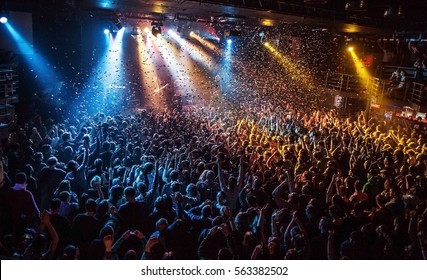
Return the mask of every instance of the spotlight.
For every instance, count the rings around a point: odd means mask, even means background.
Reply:
[[[121,30],[123,28],[123,24],[121,23],[120,19],[118,19],[115,21],[115,25],[117,28],[117,30]]]
[[[353,52],[354,50],[355,49],[351,46],[346,49],[350,52]]]
[[[232,44],[232,40],[231,39],[227,39],[227,43],[228,45]]]
[[[8,20],[6,16],[1,16],[0,19],[0,23],[4,24],[7,23]]]
[[[162,33],[161,28],[160,26],[153,26],[152,29],[152,33],[155,37],[159,37],[161,34]]]
[[[131,35],[136,36],[140,34],[138,33],[140,33],[138,28],[137,27],[133,27],[131,33]]]
[[[107,28],[105,28],[103,32],[104,32],[105,36],[106,35],[110,34],[110,30]]]

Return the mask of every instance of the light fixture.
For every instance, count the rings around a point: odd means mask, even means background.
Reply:
[[[131,33],[131,35],[136,36],[140,34],[140,32],[139,28],[135,27],[133,27]]]
[[[323,5],[327,4],[327,0],[304,0],[304,4],[313,5]]]
[[[384,18],[393,19],[400,19],[405,17],[405,11],[403,3],[398,5],[392,6],[387,6],[384,11],[384,15],[383,13]]]
[[[118,31],[122,29],[123,27],[123,25],[120,19],[121,18],[117,18],[114,20],[114,24]]]
[[[7,23],[8,21],[8,12],[4,10],[0,10],[0,23],[3,24]]]
[[[152,28],[152,32],[153,36],[158,37],[162,34],[161,27],[159,26],[153,26]]]
[[[107,28],[105,28],[103,32],[104,32],[105,35],[109,35],[110,34],[110,30]]]
[[[401,4],[397,6],[397,17],[401,18],[405,17],[404,7],[403,4]]]
[[[367,9],[367,0],[347,0],[345,4],[345,9],[346,11],[355,12],[365,12]]]

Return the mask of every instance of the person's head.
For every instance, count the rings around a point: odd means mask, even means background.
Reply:
[[[59,194],[59,198],[61,201],[62,202],[70,202],[71,200],[71,196],[70,192],[66,191],[61,191]]]
[[[247,213],[245,212],[240,212],[236,215],[235,220],[236,229],[241,232],[243,231],[244,232],[248,231],[250,227],[249,224],[249,218]]]
[[[257,178],[253,181],[252,185],[252,189],[255,190],[261,190],[262,188],[263,183],[262,179],[258,178]]]
[[[316,160],[319,160],[323,158],[323,156],[322,152],[318,151],[315,151],[313,155]]]
[[[44,158],[43,153],[41,152],[36,152],[33,157],[34,161],[37,162],[42,162]]]
[[[151,162],[147,162],[145,163],[144,163],[142,168],[145,175],[146,174],[150,174],[154,169],[154,164]]]
[[[48,241],[47,237],[43,234],[37,234],[34,238],[31,244],[32,249],[34,254],[38,256],[41,256],[45,251],[47,249]]]
[[[203,206],[201,214],[202,214],[202,218],[209,218],[212,213],[212,210],[210,205],[206,205],[204,206]]]
[[[401,196],[401,189],[397,186],[392,186],[391,190],[390,191],[391,196],[394,198],[400,198]]]
[[[191,196],[192,197],[198,196],[197,195],[197,188],[195,184],[193,183],[191,183],[187,185],[186,191],[187,195]]]
[[[377,194],[375,198],[377,206],[380,208],[386,207],[385,206],[386,202],[387,204],[387,199],[384,195],[380,194]]]
[[[168,226],[168,221],[164,218],[160,218],[156,223],[156,229],[161,233],[165,231],[166,231],[166,230]]]
[[[20,172],[15,175],[15,183],[18,184],[25,184],[27,180],[27,176],[24,172]]]
[[[134,188],[132,187],[126,187],[124,191],[124,195],[126,200],[129,202],[133,201],[135,200],[136,192]]]
[[[102,143],[102,150],[105,151],[110,151],[111,144],[109,144],[111,143],[106,141]]]
[[[231,260],[233,259],[233,255],[230,249],[225,247],[226,248],[221,248],[218,252],[218,260]]]
[[[103,165],[103,163],[102,159],[98,158],[96,159],[95,159],[94,163],[94,167],[99,170],[102,169]]]
[[[221,226],[224,222],[224,218],[221,216],[216,216],[212,221],[212,227],[217,226]]]
[[[238,182],[236,177],[234,176],[230,176],[228,179],[228,184],[230,189],[233,190],[236,188]]]
[[[144,183],[140,181],[138,182],[137,182],[135,186],[138,191],[140,195],[144,195],[146,194],[148,189],[145,183]]]
[[[361,216],[363,214],[364,208],[363,203],[359,202],[353,205],[353,214],[356,216]]]
[[[357,180],[355,181],[353,186],[354,186],[355,191],[362,191],[363,187],[363,182],[361,180]]]
[[[103,226],[100,231],[99,233],[99,237],[101,240],[105,237],[109,235],[114,236],[114,229],[110,224],[106,224],[108,225]]]
[[[98,203],[96,210],[96,216],[98,217],[102,217],[108,214],[109,210],[109,205],[107,200],[102,200],[102,201]]]
[[[300,196],[296,193],[294,192],[290,194],[288,198],[288,202],[289,202],[293,210],[298,210],[300,206]]]
[[[272,255],[276,253],[279,248],[280,244],[280,242],[278,238],[273,236],[270,236],[268,240],[267,247],[269,254]]]
[[[395,230],[405,230],[403,229],[407,226],[405,226],[405,219],[401,216],[397,216],[393,221],[393,226]]]
[[[219,191],[216,196],[216,200],[217,204],[222,205],[226,205],[224,204],[228,201],[226,201],[226,193],[223,191]]]
[[[331,218],[327,217],[328,216],[323,216],[320,220],[319,225],[319,229],[322,234],[326,234],[333,228],[333,224]]]
[[[171,183],[171,190],[173,193],[178,192],[179,192],[181,188],[181,184],[179,182],[175,181]]]
[[[305,213],[307,218],[309,221],[318,219],[319,213],[318,209],[313,205],[309,204],[308,204],[305,209]]]
[[[123,187],[121,186],[116,185],[116,186],[111,187],[109,194],[109,198],[111,201],[116,202],[122,198],[123,196]]]
[[[102,181],[100,176],[97,175],[93,177],[90,182],[90,186],[93,188],[95,188],[100,187],[102,182],[100,181]]]
[[[135,250],[131,249],[127,251],[126,252],[123,257],[124,260],[137,260],[138,258],[138,256]]]
[[[341,259],[352,259],[353,257],[353,247],[350,241],[345,241],[341,243],[340,247],[340,251]]]
[[[85,146],[89,146],[91,139],[90,140],[90,135],[86,134],[82,137],[82,142]]]
[[[177,181],[179,177],[179,172],[175,170],[172,170],[169,175],[170,175],[170,180],[173,181]]]
[[[42,153],[45,155],[50,155],[52,152],[52,146],[49,144],[44,144],[41,149]]]
[[[66,146],[64,149],[64,155],[68,156],[72,156],[74,152],[73,148],[70,146]]]
[[[200,174],[201,173],[204,171],[205,167],[205,163],[202,161],[200,161],[197,165],[197,170]]]
[[[70,260],[79,259],[79,251],[78,247],[77,247],[73,245],[69,245],[64,248],[61,258],[63,260]]]
[[[212,182],[214,181],[216,176],[215,177],[215,173],[211,170],[209,170],[206,174],[206,181]]]
[[[69,180],[65,179],[61,181],[58,187],[58,190],[61,191],[66,191],[71,192],[71,185]]]
[[[58,198],[53,198],[50,202],[50,209],[51,213],[57,213],[57,212],[59,209],[61,205],[61,200]]]
[[[333,219],[341,218],[343,216],[343,212],[341,208],[337,205],[331,205],[328,210],[330,217]]]
[[[53,156],[51,157],[47,160],[47,166],[52,168],[56,166],[58,162],[57,158]]]
[[[70,160],[67,164],[67,169],[73,172],[76,172],[78,168],[79,164],[74,160]]]
[[[65,142],[69,141],[71,138],[71,134],[67,132],[64,132],[61,137],[61,139]]]
[[[255,247],[257,244],[257,238],[255,234],[251,231],[247,231],[244,235],[242,244],[244,248],[250,252],[252,252]]]
[[[34,169],[31,164],[27,164],[25,165],[23,170],[28,177],[32,176],[32,175],[34,171]]]
[[[94,214],[96,210],[97,205],[95,200],[90,198],[88,200],[87,198],[85,205],[85,209],[88,214]]]

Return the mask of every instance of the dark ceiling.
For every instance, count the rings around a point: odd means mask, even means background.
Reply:
[[[31,9],[43,7],[57,7],[68,9],[88,10],[95,13],[120,15],[126,18],[146,19],[179,20],[241,24],[259,24],[267,26],[272,26],[282,23],[292,23],[310,25],[344,33],[379,34],[408,33],[406,34],[427,33],[427,0],[291,0],[220,0],[212,1],[200,0],[196,1],[184,0],[160,0],[156,1],[142,0],[16,0],[10,1],[0,0],[3,6],[7,5],[9,9]]]

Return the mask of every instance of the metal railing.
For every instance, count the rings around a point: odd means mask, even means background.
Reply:
[[[388,73],[391,73],[398,68],[406,71],[405,68],[394,66],[396,67],[387,66],[382,68],[388,70],[382,73],[387,73],[387,78],[375,77],[371,77],[362,79],[356,75],[332,72],[326,72],[324,84],[326,87],[335,91],[339,94],[344,95],[347,97],[362,98],[368,99],[371,103],[378,104],[382,104],[384,100],[387,89],[391,86]],[[409,76],[409,80],[403,90],[403,94],[399,97],[399,101],[413,106],[419,109],[427,105],[427,86],[421,83],[411,81]]]
[[[343,93],[354,93],[356,97],[361,95],[360,94],[372,96],[377,96],[381,95],[384,89],[384,83],[378,78],[373,77],[365,78],[361,78],[356,75],[352,75],[348,74],[332,72],[333,73],[327,72],[326,77],[324,84],[326,87],[337,91]]]
[[[0,68],[0,122],[9,122],[15,118],[15,112],[13,104],[18,102],[17,87],[18,89],[18,77],[15,71],[10,68],[11,67]]]
[[[425,85],[420,83],[414,82],[411,90],[408,97],[408,101],[409,101],[415,104],[416,108],[415,109],[420,112],[421,106],[427,105],[427,90]]]

